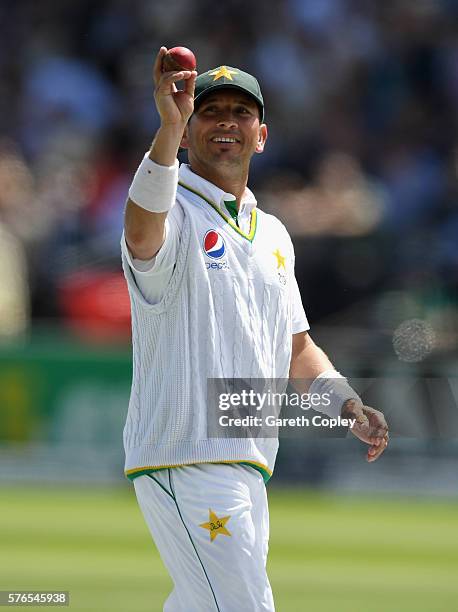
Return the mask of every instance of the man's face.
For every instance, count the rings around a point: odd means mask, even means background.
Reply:
[[[195,112],[191,118],[185,131],[181,145],[189,150],[189,158],[192,167],[195,163],[206,166],[221,164],[225,165],[247,167],[253,154],[262,153],[267,136],[267,128],[265,124],[261,124],[259,108],[253,98],[241,91],[228,88],[209,93],[198,106]]]

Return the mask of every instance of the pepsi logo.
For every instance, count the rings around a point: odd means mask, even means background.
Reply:
[[[225,253],[225,244],[223,239],[221,235],[215,230],[208,230],[204,236],[203,245],[204,250],[205,254],[213,259],[219,259],[223,257]]]

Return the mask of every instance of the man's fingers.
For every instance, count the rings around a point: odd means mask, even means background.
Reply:
[[[197,75],[197,71],[191,71],[190,77],[189,78],[185,80],[185,86],[184,91],[192,97],[194,97],[195,85]]]
[[[162,61],[164,56],[167,52],[167,48],[163,46],[162,45],[157,55],[154,63],[153,72],[154,81],[156,85],[158,84],[162,74]]]
[[[353,416],[356,420],[355,426],[352,428],[352,432],[361,440],[370,445],[366,455],[369,462],[375,461],[383,453],[387,446],[388,442],[388,426],[382,413],[368,406],[362,405],[354,404],[346,408],[353,411]]]
[[[388,429],[388,426],[384,416],[381,412],[364,406],[365,412],[370,420],[372,426],[386,430]]]
[[[368,461],[371,462],[375,461],[382,454],[386,448],[388,444],[388,434],[386,436],[379,440],[377,445],[373,445],[368,449],[367,458]]]
[[[382,428],[380,427],[375,430],[371,428],[370,435],[370,443],[374,443],[383,439],[387,433],[387,428]]]
[[[157,84],[156,92],[166,93],[164,92],[170,93],[170,86],[174,84],[179,81],[185,80],[186,81],[192,77],[192,71],[181,70],[183,71],[178,71],[168,72],[162,73],[160,78]]]
[[[380,428],[375,431],[371,431],[371,434],[369,439],[369,443],[378,446],[380,445],[382,441],[386,440],[387,443],[389,438],[388,435],[388,430],[384,428]]]
[[[369,439],[369,443],[378,448],[382,446],[384,451],[384,445],[381,443],[388,434],[388,426],[385,419],[384,415],[379,411],[373,409],[369,407],[365,406],[363,409],[366,415],[368,416],[370,425]]]

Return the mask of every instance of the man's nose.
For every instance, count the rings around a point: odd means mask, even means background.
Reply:
[[[233,129],[238,127],[238,124],[236,119],[232,113],[230,112],[227,113],[220,117],[217,123],[218,127],[220,127],[226,129]]]

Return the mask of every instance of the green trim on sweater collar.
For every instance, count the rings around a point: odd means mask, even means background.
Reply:
[[[230,217],[223,213],[217,204],[195,189],[180,180],[178,184],[182,187],[201,198],[205,202],[211,206],[230,226],[235,231],[244,238],[251,242],[252,242],[255,236],[257,227],[257,211],[255,207],[251,212],[250,219],[250,231],[248,235],[238,227]]]

